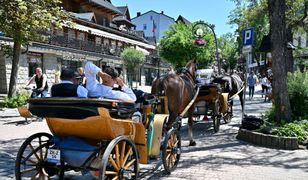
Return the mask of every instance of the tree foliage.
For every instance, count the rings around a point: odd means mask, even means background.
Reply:
[[[145,60],[145,56],[142,52],[137,50],[133,48],[127,48],[121,53],[121,57],[124,61],[124,65],[126,66],[127,70],[130,74],[132,74],[137,70],[139,69],[140,65],[142,65],[143,64]]]
[[[225,60],[223,67],[225,69],[235,69],[237,62],[238,57],[239,59],[239,55],[237,51],[237,44],[235,36],[231,33],[229,33],[222,35],[218,40],[219,48],[221,51],[222,59]]]
[[[27,44],[28,42],[36,39],[37,38],[42,37],[36,31],[48,31],[54,26],[61,27],[61,23],[63,23],[66,21],[69,14],[61,9],[60,5],[61,1],[59,0],[0,0],[1,4],[0,9],[0,30],[5,33],[5,35],[14,39],[14,42],[19,42],[23,44]]]
[[[169,27],[171,28],[164,33],[167,35],[160,40],[159,49],[160,56],[161,56],[169,62],[177,67],[181,67],[185,65],[189,60],[196,60],[200,63],[207,64],[215,57],[214,40],[213,34],[209,29],[205,28],[205,32],[203,38],[207,43],[203,46],[199,47],[193,44],[195,39],[196,39],[193,35],[192,30],[192,26],[188,26],[182,23],[176,23]]]
[[[63,23],[67,22],[69,14],[63,10],[60,6],[61,0],[0,0],[0,29],[7,37],[12,37],[14,42],[13,53],[12,68],[8,96],[12,97],[16,90],[16,83],[21,46],[24,44],[28,44],[32,41],[42,37],[37,31],[49,31],[53,27],[60,27]]]

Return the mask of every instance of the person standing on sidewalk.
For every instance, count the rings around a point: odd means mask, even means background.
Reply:
[[[249,77],[248,76],[247,81],[249,89],[249,99],[253,99],[254,91],[255,91],[255,87],[257,83],[257,78],[253,71],[251,71]]]

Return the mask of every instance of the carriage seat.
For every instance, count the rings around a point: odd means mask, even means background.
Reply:
[[[50,97],[46,98],[32,98],[28,100],[29,104],[29,111],[34,115],[41,117],[52,117],[72,119],[83,119],[87,117],[94,116],[99,116],[98,108],[102,107],[108,109],[111,117],[119,119],[124,119],[131,118],[134,112],[136,111],[134,103],[127,102],[116,100],[111,99],[83,98],[61,98]]]

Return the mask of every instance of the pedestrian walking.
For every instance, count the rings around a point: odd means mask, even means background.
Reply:
[[[268,86],[270,86],[270,83],[266,75],[264,73],[262,77],[261,76],[260,84],[261,82],[262,92],[261,96],[263,99],[263,95],[267,94],[268,90]]]
[[[255,87],[257,83],[257,78],[253,71],[251,71],[248,78],[247,77],[247,81],[249,89],[249,99],[253,99],[254,91],[255,91]]]

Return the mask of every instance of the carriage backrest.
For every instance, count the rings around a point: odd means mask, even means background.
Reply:
[[[34,115],[41,117],[51,117],[73,119],[81,119],[92,116],[98,116],[98,108],[102,107],[107,108],[109,112],[111,117],[116,118],[131,118],[133,113],[136,111],[134,103],[124,102],[116,100],[104,99],[77,98],[53,98],[35,98],[29,99],[29,111]]]

